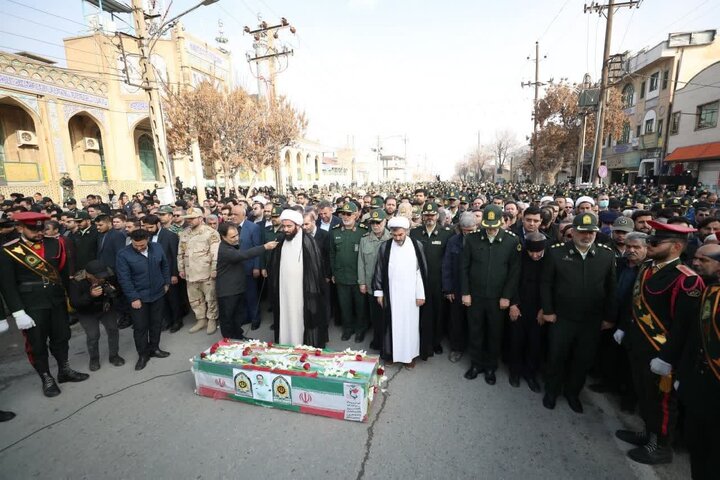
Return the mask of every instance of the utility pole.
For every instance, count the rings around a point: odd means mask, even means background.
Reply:
[[[156,157],[165,180],[165,185],[172,199],[174,199],[174,192],[173,179],[169,162],[167,156],[167,147],[165,131],[161,110],[160,95],[157,88],[157,81],[154,69],[149,58],[149,41],[142,0],[132,0],[132,12],[140,58],[139,62],[142,79],[142,87],[148,95],[149,117]]]
[[[534,97],[533,120],[533,134],[532,138],[533,142],[533,165],[537,165],[537,141],[536,139],[538,122],[537,117],[537,108],[539,97],[539,87],[544,85],[547,83],[539,81],[539,64],[540,60],[539,47],[539,41],[535,41],[535,78],[534,82],[521,82],[521,87],[525,87],[534,86]],[[546,59],[546,56],[542,57]]]
[[[594,170],[596,165],[601,165],[604,130],[604,122],[610,63],[610,53],[614,13],[617,8],[626,7],[631,8],[638,7],[643,0],[633,0],[617,3],[613,0],[608,0],[608,4],[604,5],[598,4],[594,2],[589,5],[584,5],[584,13],[591,12],[597,12],[599,16],[605,14],[607,20],[606,27],[600,90],[598,109],[596,120],[596,132],[593,157],[591,162],[590,177],[590,182],[594,184],[596,175]]]

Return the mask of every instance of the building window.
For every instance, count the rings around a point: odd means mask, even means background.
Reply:
[[[663,135],[663,131],[664,121],[663,119],[659,119],[657,122],[657,132],[659,137],[662,137]]]
[[[629,122],[626,121],[625,123],[624,121],[622,135],[620,142],[622,144],[626,144],[630,143],[631,129]]]
[[[681,112],[673,112],[672,117],[671,115],[670,134],[672,135],[677,134],[679,131],[679,127],[681,116]]]
[[[641,133],[641,125],[637,125],[636,130],[636,138],[639,137],[640,137]]]
[[[656,91],[658,89],[659,77],[659,72],[656,72],[650,76],[649,91],[650,92]]]
[[[634,104],[634,87],[632,84],[628,84],[623,88],[622,95],[623,108],[631,108]]]
[[[697,118],[696,129],[713,128],[717,126],[718,108],[720,104],[719,100],[708,104],[701,105],[697,107]]]
[[[644,80],[641,84],[640,98],[642,99],[646,97],[645,96],[646,83]]]
[[[645,133],[646,135],[654,132],[654,119],[649,119],[645,121]]]
[[[153,140],[147,135],[141,135],[138,140],[138,151],[141,167],[141,177],[143,181],[153,181],[158,179],[157,170],[157,164]]]
[[[662,89],[664,90],[667,89],[669,81],[669,70],[665,70],[663,73],[662,85]]]

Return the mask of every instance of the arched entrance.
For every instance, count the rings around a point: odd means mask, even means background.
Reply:
[[[320,180],[320,160],[319,156],[316,155],[314,161],[314,170],[315,172],[314,179],[317,182],[321,181]]]
[[[86,182],[107,182],[107,177],[101,131],[99,125],[93,118],[86,114],[82,113],[78,113],[69,119],[68,126],[74,162],[81,181]]]
[[[141,181],[159,181],[159,171],[155,148],[149,121],[146,119],[137,125],[134,132],[134,136],[136,155],[139,166],[140,174]]]
[[[288,185],[292,185],[293,181],[293,178],[291,164],[291,158],[290,151],[286,149],[285,156],[284,165],[284,169],[286,176],[287,176],[286,181]]]
[[[302,158],[300,152],[298,152],[296,156],[296,163],[297,177],[296,177],[298,181],[302,181],[303,175],[303,171]]]
[[[40,164],[42,158],[40,150],[42,144],[36,132],[35,121],[27,110],[10,98],[2,98],[0,102],[0,185],[4,185],[10,182],[36,182],[42,180]]]

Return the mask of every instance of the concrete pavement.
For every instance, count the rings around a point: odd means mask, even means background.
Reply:
[[[48,478],[129,479],[311,478],[468,479],[669,479],[690,478],[687,454],[677,455],[673,465],[653,468],[632,463],[624,454],[631,447],[614,439],[613,431],[623,425],[637,427],[638,419],[618,413],[615,403],[602,395],[584,393],[585,415],[576,415],[560,397],[554,412],[542,408],[541,395],[532,393],[524,384],[519,388],[510,387],[504,369],[498,375],[498,384],[491,388],[480,377],[472,382],[462,378],[466,363],[451,364],[445,355],[437,356],[411,370],[389,366],[387,392],[376,397],[368,424],[360,424],[196,396],[188,359],[221,337],[186,333],[191,320],[186,318],[186,328],[175,334],[163,333],[160,347],[172,353],[168,359],[151,359],[144,371],[136,372],[131,329],[121,330],[121,353],[127,364],[118,368],[108,364],[104,331],[101,340],[102,368],[84,383],[60,385],[63,394],[50,400],[42,395],[39,380],[22,352],[21,335],[15,329],[0,337],[0,409],[16,411],[16,419],[0,424],[0,479]],[[71,366],[87,373],[84,333],[77,324],[70,345]],[[332,327],[330,349],[357,348],[355,342],[340,342],[340,330]],[[253,333],[256,338],[272,340],[268,314],[261,328]]]

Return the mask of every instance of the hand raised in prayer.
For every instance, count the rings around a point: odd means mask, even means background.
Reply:
[[[278,244],[278,242],[276,241],[270,241],[264,244],[265,251],[266,250],[272,250],[276,248]]]
[[[509,309],[509,316],[511,321],[516,321],[521,315],[520,309],[515,305],[511,305]]]
[[[462,297],[462,301],[463,305],[467,306],[467,307],[471,306],[471,295],[463,295]]]
[[[367,286],[363,284],[361,284],[360,286],[359,284],[359,289],[362,294],[366,294],[367,292]]]
[[[510,305],[510,300],[505,298],[500,298],[499,303],[499,307],[502,311],[503,310],[507,309]]]
[[[416,306],[420,307],[424,305],[425,303],[425,299],[416,299]]]

